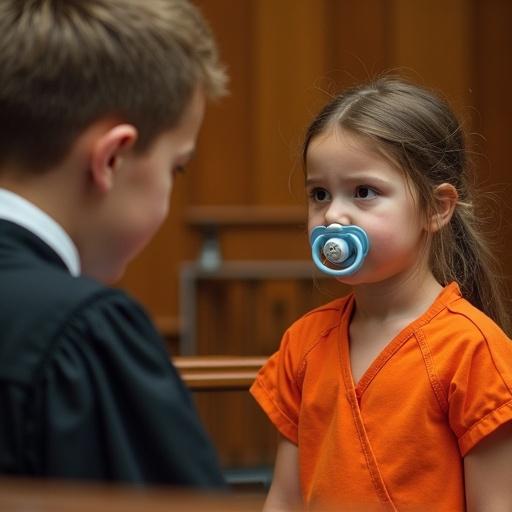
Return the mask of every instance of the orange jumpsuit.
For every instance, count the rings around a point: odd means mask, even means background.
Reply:
[[[444,289],[427,312],[400,332],[375,359],[358,384],[354,385],[350,367],[348,330],[354,299],[352,295],[334,301],[307,314],[292,325],[284,335],[279,351],[273,355],[259,373],[250,391],[282,435],[298,446],[301,486],[306,509],[324,510],[461,512],[465,509],[463,458],[475,445],[501,425],[512,420],[512,343],[494,322],[461,297],[457,284],[452,283]]]

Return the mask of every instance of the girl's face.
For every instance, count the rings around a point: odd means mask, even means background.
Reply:
[[[413,269],[428,257],[425,245],[426,223],[420,214],[416,195],[413,185],[391,162],[378,152],[370,140],[340,129],[334,128],[315,137],[309,144],[306,163],[307,170],[306,187],[308,198],[308,228],[310,233],[315,226],[336,223],[343,225],[357,225],[367,232],[370,242],[370,249],[362,268],[354,275],[339,280],[350,284],[377,283]]]

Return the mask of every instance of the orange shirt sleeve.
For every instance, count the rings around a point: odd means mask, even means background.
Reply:
[[[498,327],[482,314],[479,324],[475,323],[475,319],[457,315],[454,319],[456,328],[467,337],[466,343],[459,343],[457,353],[451,355],[451,376],[447,389],[448,416],[451,427],[457,437],[460,451],[463,457],[477,444],[500,426],[512,420],[512,343]],[[467,329],[469,319],[472,329]]]
[[[259,372],[255,381],[250,389],[251,393],[282,435],[295,444],[298,444],[298,422],[301,400],[301,391],[297,377],[300,362],[298,353],[294,353],[291,346],[291,335],[289,329],[283,337],[279,351],[272,355],[267,362]]]

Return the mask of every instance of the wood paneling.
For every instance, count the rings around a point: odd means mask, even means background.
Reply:
[[[295,202],[288,190],[288,180],[293,161],[299,147],[304,127],[310,117],[308,107],[315,80],[310,78],[321,76],[326,68],[326,33],[324,29],[325,15],[325,3],[314,0],[284,0],[277,2],[273,0],[261,0],[254,2],[255,12],[253,26],[254,43],[252,56],[254,65],[253,74],[256,92],[252,102],[255,114],[253,118],[254,122],[253,156],[256,170],[253,177],[253,201],[259,204],[287,204]]]
[[[470,93],[472,56],[471,37],[471,3],[466,0],[417,0],[413,2],[406,0],[393,0],[391,4],[392,14],[392,24],[389,34],[391,42],[389,67],[404,70],[414,79],[421,83],[434,87],[448,97],[454,107],[460,110],[473,103]]]
[[[216,34],[223,60],[226,64],[230,78],[230,95],[211,105],[207,113],[196,157],[187,176],[187,194],[189,203],[203,205],[218,204],[222,205],[237,204],[249,204],[253,202],[252,186],[257,170],[254,160],[253,137],[255,112],[254,102],[257,95],[254,80],[254,63],[251,57],[254,47],[253,26],[255,2],[234,0],[202,0],[197,2],[210,22]]]
[[[339,1],[333,0],[326,3],[328,11],[325,27],[329,35],[325,50],[329,57],[327,67],[325,71],[327,92],[333,94],[346,87],[372,79],[390,66],[391,46],[391,26],[393,12],[391,0]]]
[[[512,66],[512,2],[502,0],[197,0],[212,26],[231,77],[230,96],[210,106],[198,145],[197,156],[185,175],[179,178],[173,193],[171,215],[151,245],[135,261],[120,284],[134,294],[164,326],[179,326],[178,277],[182,262],[198,259],[203,234],[194,215],[212,206],[243,206],[272,208],[261,223],[249,210],[239,210],[239,216],[251,216],[251,222],[230,222],[217,231],[223,258],[227,261],[308,259],[309,255],[305,223],[289,224],[277,213],[280,208],[303,206],[303,178],[299,155],[302,134],[311,117],[333,92],[386,71],[396,71],[443,92],[465,120],[469,131],[482,135],[472,137],[472,147],[486,156],[475,157],[479,182],[500,195],[503,222],[497,247],[510,284],[512,272],[512,235],[508,197],[510,189],[509,166]],[[197,345],[203,354],[264,355],[276,350],[284,328],[304,311],[347,291],[333,283],[291,280],[202,280],[198,283]],[[204,396],[199,399],[201,412],[227,464],[255,464],[270,461],[274,442],[263,418],[249,398],[242,393],[230,403],[217,396]],[[225,421],[234,422],[226,438]]]
[[[479,177],[486,192],[494,195],[497,199],[492,220],[495,234],[494,239],[508,286],[509,296],[512,297],[512,210],[509,197],[512,192],[512,181],[510,169],[510,150],[512,135],[510,124],[512,117],[512,97],[509,86],[512,82],[512,30],[510,29],[512,21],[512,3],[506,0],[494,0],[487,2],[474,0],[474,36],[472,49],[474,56],[473,78],[476,98],[475,129],[481,136],[478,141],[475,158],[478,165]]]

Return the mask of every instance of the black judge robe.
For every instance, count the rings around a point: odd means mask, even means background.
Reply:
[[[161,339],[141,307],[121,291],[107,288],[92,280],[82,277],[72,277],[56,253],[31,232],[9,221],[0,220],[0,472],[6,474],[126,482],[138,484],[150,483],[215,487],[223,484],[215,453],[197,418],[190,396],[169,359]]]

